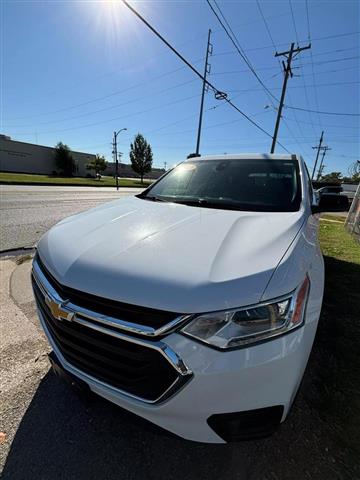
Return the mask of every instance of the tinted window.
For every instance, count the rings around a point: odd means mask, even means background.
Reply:
[[[295,211],[299,209],[301,198],[301,193],[298,162],[294,160],[285,161],[281,160],[230,160],[201,160],[184,162],[171,171],[141,197],[151,200],[168,201],[212,208],[222,208],[263,211]]]

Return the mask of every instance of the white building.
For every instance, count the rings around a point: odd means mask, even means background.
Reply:
[[[12,140],[9,136],[4,135],[0,135],[0,171],[5,172],[45,174],[54,174],[57,170],[53,147],[39,145]],[[90,173],[86,168],[86,164],[95,158],[95,154],[71,151],[75,164],[74,175],[79,176],[85,176]]]

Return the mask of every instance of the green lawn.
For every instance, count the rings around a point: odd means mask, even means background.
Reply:
[[[0,172],[0,184],[31,184],[60,185],[88,186],[103,187],[115,187],[115,179],[111,177],[104,177],[100,180],[89,178],[78,177],[66,178],[47,175],[28,174],[24,174]],[[119,187],[146,187],[151,181],[145,179],[142,185],[139,179],[119,179]]]
[[[352,466],[357,465],[360,457],[360,357],[359,353],[360,337],[360,291],[359,287],[360,273],[360,245],[344,228],[344,218],[324,217],[320,225],[320,240],[325,263],[325,289],[322,310],[314,345],[306,375],[305,375],[298,406],[298,413],[310,412],[311,420],[301,435],[309,438],[315,432],[318,445],[329,445],[329,451],[335,452],[342,458],[341,464]],[[350,478],[356,478],[350,467]]]
[[[360,246],[354,238],[344,230],[344,218],[339,216],[324,216],[320,226],[320,240],[324,257],[327,256],[335,259],[360,265]]]

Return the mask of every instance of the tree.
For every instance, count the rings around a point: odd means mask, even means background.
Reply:
[[[357,183],[360,181],[360,160],[357,160],[351,164],[348,171],[351,177],[352,182],[356,184]]]
[[[64,176],[71,177],[73,173],[75,164],[69,147],[61,142],[58,142],[55,148],[55,162],[57,167]]]
[[[342,173],[340,172],[332,172],[330,173],[325,175],[321,175],[321,179],[319,179],[323,182],[328,182],[341,183],[342,179]]]
[[[133,142],[130,146],[130,157],[132,169],[141,176],[141,183],[143,183],[144,174],[150,172],[152,168],[153,155],[151,147],[143,136],[139,132],[135,137]]]
[[[100,174],[104,171],[105,171],[107,167],[107,163],[104,157],[98,154],[96,154],[95,159],[90,162],[86,165],[86,169],[89,170],[94,170],[96,175]]]

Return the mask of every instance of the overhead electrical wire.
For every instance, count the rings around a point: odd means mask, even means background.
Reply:
[[[323,126],[327,128],[336,128],[353,129],[358,130],[358,126],[344,125],[325,124],[320,125],[320,123],[317,125],[322,126]],[[283,116],[283,119],[284,118],[291,121],[295,121],[294,119],[286,116]],[[299,123],[307,124],[311,124],[310,123],[303,120],[299,120]]]
[[[304,108],[285,105],[285,108],[289,108],[292,109],[306,112],[317,113],[325,115],[344,116],[359,117],[360,115],[360,113],[353,113],[343,112],[345,113],[339,112],[331,112],[323,111],[311,110]]]
[[[342,73],[345,71],[358,69],[358,66],[351,66],[353,67],[348,67],[339,69],[325,70],[320,72],[316,72],[316,75],[319,75],[333,73],[337,73],[341,72]],[[306,76],[312,76],[312,73],[304,73],[301,75]]]
[[[318,62],[316,66],[331,63],[346,61],[360,58],[360,56],[350,56],[352,57],[347,57],[340,59],[327,60]],[[248,70],[234,70],[232,71],[228,71],[216,73],[211,74],[213,75],[222,75],[231,74],[244,73]],[[260,67],[262,68],[258,68],[258,70],[273,70],[278,68],[276,67]],[[302,64],[302,66],[312,65],[310,64],[312,63],[304,63],[306,64]],[[293,71],[294,70],[298,68],[300,67],[292,66]],[[321,73],[323,72],[318,72]]]
[[[163,104],[158,105],[154,107],[140,111],[109,119],[77,126],[70,127],[62,129],[42,132],[36,132],[39,134],[45,134],[56,133],[75,130],[95,126],[100,125],[127,118],[147,113],[169,106],[199,97],[201,95],[199,94],[183,98]],[[29,135],[35,132],[27,133],[20,132],[16,135]]]
[[[342,37],[346,36],[359,35],[360,31],[354,31],[356,32],[351,32],[334,35],[327,36],[323,37],[312,38],[312,42],[317,41],[325,40]],[[265,45],[267,46],[262,46],[249,48],[243,51],[247,52],[256,51],[274,48],[274,45]],[[234,50],[231,51],[223,52],[222,52],[214,54],[214,56],[224,55],[238,53]],[[275,50],[279,47],[287,46],[289,44],[287,43],[278,43],[276,44],[275,45]],[[305,42],[308,40],[306,39],[302,39],[299,43]]]
[[[292,1],[288,0],[289,5],[291,14],[292,21],[295,33],[296,40],[299,47],[299,38],[296,25],[295,17],[292,5]],[[305,100],[309,110],[310,108],[310,104],[307,86],[303,77],[301,77],[304,89],[305,99]],[[317,133],[314,125],[312,116],[310,112],[308,113],[310,121],[310,122],[312,126],[315,138],[317,135]],[[303,67],[301,57],[300,55],[297,59],[300,65],[301,70]]]
[[[215,0],[214,1],[215,4],[220,13],[220,14],[223,19],[223,22],[213,7],[209,0],[206,0],[209,6],[228,37],[231,41],[235,47],[238,53],[244,61],[257,80],[261,85],[268,95],[270,97],[278,103],[279,101],[271,92],[264,83],[255,70],[253,66],[248,58],[245,53],[240,44],[229,23]],[[225,26],[224,21],[226,24]]]
[[[186,67],[178,67],[178,68],[168,71],[139,83],[132,85],[129,87],[120,89],[105,95],[91,99],[85,102],[80,103],[59,109],[54,110],[37,114],[18,117],[15,117],[8,119],[10,121],[29,118],[33,118],[41,116],[48,115],[61,112],[66,111],[94,103],[126,92],[146,85],[151,81],[157,80],[164,77],[172,74],[184,69]],[[193,63],[197,63],[204,60],[201,58],[194,61]]]
[[[126,0],[122,0],[123,4],[137,16],[156,36],[182,60],[201,80],[205,82],[208,86],[214,93],[217,98],[224,100],[230,105],[259,130],[269,137],[272,138],[271,134],[258,124],[230,100],[225,93],[216,88],[209,80],[205,79],[201,73],[179,52],[157,31],[154,27],[131,6]],[[280,142],[277,142],[284,150],[290,153]]]
[[[316,85],[323,87],[336,86],[355,85],[359,85],[360,81],[350,81],[348,82],[334,82],[315,84],[309,84],[306,86],[311,87],[312,87]],[[256,92],[261,91],[261,89],[259,88],[250,88],[246,89],[232,90],[233,93],[237,93]],[[289,89],[297,89],[304,88],[300,85],[295,85],[293,86],[287,88]],[[272,89],[273,90],[280,90],[281,88],[282,87],[277,87]]]
[[[115,109],[129,104],[148,99],[149,95],[143,95],[145,96],[138,97],[119,104],[113,105],[100,109],[73,116],[55,120],[37,123],[37,125],[46,125],[56,123],[66,122],[70,120],[89,116],[106,111]],[[180,83],[153,93],[151,93],[151,97],[157,96],[163,94],[163,93],[183,86],[194,82],[195,80],[193,79],[188,81]],[[6,128],[26,128],[32,125],[6,125]]]
[[[309,9],[308,0],[305,0],[306,12],[307,25],[308,35],[308,40],[311,44],[311,35],[310,20]],[[312,75],[314,84],[316,84],[314,68],[314,65],[312,49],[310,49],[310,53],[311,65]],[[315,98],[315,102],[316,108],[318,111],[319,109],[318,90],[316,85],[314,85]],[[318,120],[320,124],[320,126],[322,122],[318,113]],[[321,125],[322,129],[323,131],[323,127]]]
[[[272,35],[271,31],[264,14],[259,0],[256,0],[258,9],[268,35],[275,51],[277,50],[274,39]],[[282,116],[282,121],[287,129],[299,146],[300,150],[305,154],[305,152],[303,148],[300,144],[297,138],[288,124],[286,120]],[[299,122],[295,111],[293,111],[294,119],[296,123],[300,133],[303,137],[304,133],[303,130]],[[283,68],[279,58],[277,56],[278,63],[280,70],[280,74],[284,74]],[[288,101],[291,106],[292,103],[291,95],[289,91],[288,93]]]

